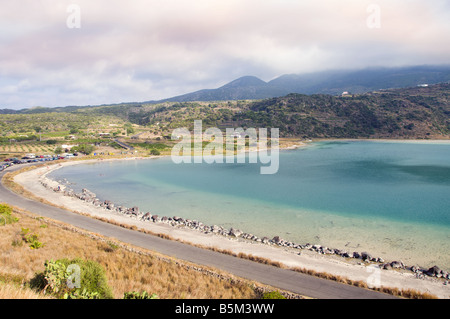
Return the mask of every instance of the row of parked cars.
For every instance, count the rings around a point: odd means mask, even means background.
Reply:
[[[33,154],[28,154],[20,159],[18,158],[9,158],[5,159],[1,164],[0,162],[0,171],[2,171],[8,167],[19,164],[43,162],[48,161],[52,161],[62,159],[66,159],[77,156],[79,155],[75,152],[74,154],[52,155],[44,155],[36,156]]]

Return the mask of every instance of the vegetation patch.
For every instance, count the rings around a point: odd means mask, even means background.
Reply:
[[[21,217],[17,224],[8,224],[0,229],[0,298],[72,298],[91,298],[138,299],[155,298],[155,294],[161,299],[252,299],[260,297],[252,281],[229,279],[235,277],[218,271],[212,272],[198,266],[189,264],[145,250],[115,242],[108,239],[47,218],[43,219],[25,211],[13,208],[13,214]],[[39,228],[39,239],[46,244],[38,250],[29,249],[21,235],[21,228],[30,229],[27,234],[32,234]],[[83,282],[84,264],[97,271],[86,271],[94,274],[87,277],[87,282],[102,282],[101,286],[110,288],[109,293],[105,293]],[[67,280],[76,285],[75,274],[80,273],[80,289],[71,290],[67,285]],[[53,287],[60,287],[55,294],[49,285],[44,295],[44,289],[50,282],[54,283]],[[80,266],[79,273],[75,266],[70,267],[74,263]],[[49,281],[45,279],[45,275],[50,279],[60,278],[57,280]],[[15,239],[20,245],[10,245]],[[104,276],[99,274],[103,271],[97,265],[103,269]],[[42,229],[40,225],[48,225]],[[57,277],[49,277],[52,273]],[[82,260],[79,264],[75,261]],[[107,288],[102,290],[108,292]]]
[[[30,229],[28,228],[22,228],[21,232],[21,236],[23,241],[28,244],[31,249],[38,249],[44,246],[44,245],[42,242],[38,241],[39,237],[39,235],[37,234],[30,234]]]
[[[287,299],[278,291],[271,291],[273,292],[268,292],[263,295],[262,299]]]
[[[18,218],[13,216],[12,213],[12,208],[8,205],[4,204],[0,204],[0,226],[5,226],[8,224],[14,223],[19,221],[19,219]]]
[[[159,299],[158,295],[156,294],[150,294],[144,291],[145,292],[138,293],[140,292],[129,292],[124,294],[124,298],[122,299]]]
[[[32,286],[38,289],[42,289],[58,298],[69,299],[112,299],[113,297],[111,289],[108,284],[105,271],[102,266],[95,262],[90,260],[74,259],[72,260],[65,259],[45,261],[45,271],[36,275],[32,280]]]

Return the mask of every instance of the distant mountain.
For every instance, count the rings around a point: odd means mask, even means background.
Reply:
[[[234,100],[250,100],[267,98],[286,95],[287,91],[284,89],[273,86],[254,76],[244,76],[216,89],[206,89],[158,101],[158,102],[179,102],[202,101]]]
[[[270,86],[283,88],[293,93],[308,94],[323,94],[338,95],[345,91],[356,94],[364,93],[384,89],[413,87],[422,84],[433,84],[450,82],[450,66],[415,66],[417,67],[397,68],[376,68],[353,71],[330,71],[314,73],[302,75],[285,75],[273,80],[269,83]]]
[[[254,76],[244,76],[216,89],[204,89],[195,92],[156,101],[132,102],[113,104],[118,107],[147,104],[155,104],[165,102],[176,102],[248,100],[260,100],[269,98],[282,97],[292,93],[309,95],[318,94],[324,94],[337,96],[345,92],[353,94],[359,94],[386,89],[407,88],[425,84],[450,83],[450,65],[446,66],[419,66],[399,68],[373,68],[353,71],[349,70],[316,72],[307,74],[287,74],[266,82]],[[18,114],[77,111],[82,109],[108,105],[81,106],[69,106],[52,108],[44,107],[38,107],[19,110],[0,109],[0,114]]]
[[[328,71],[296,75],[297,74],[283,75],[269,82],[265,82],[257,77],[251,76],[242,77],[216,89],[207,89],[162,100],[156,102],[216,101],[225,100],[251,100],[285,96],[290,93],[307,94],[322,94],[339,95],[345,91],[355,94],[364,93],[384,89],[413,87],[422,84],[433,84],[450,82],[450,66],[414,66],[416,67],[392,68],[375,68],[353,71],[346,70],[340,71]]]

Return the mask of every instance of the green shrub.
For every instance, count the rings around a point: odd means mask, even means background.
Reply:
[[[271,291],[273,292],[268,292],[263,295],[262,299],[287,299],[278,291]]]
[[[44,244],[43,243],[38,241],[39,237],[39,235],[37,234],[29,234],[30,230],[31,229],[26,228],[22,228],[21,237],[22,235],[22,240],[29,244],[29,247],[32,249],[38,249],[44,246]]]
[[[90,155],[95,150],[95,146],[94,146],[90,144],[81,144],[81,145],[73,147],[71,150],[73,152],[80,152],[86,155]]]
[[[12,215],[12,208],[8,205],[4,204],[0,204],[0,226],[4,226],[7,224],[9,224],[17,222],[19,219],[13,216]]]
[[[157,149],[152,149],[150,153],[152,155],[159,156],[160,155],[160,151],[156,150]]]
[[[102,266],[94,261],[78,259],[68,260],[70,259],[61,259],[55,261],[51,260],[45,262],[45,269],[43,273],[36,274],[35,278],[32,281],[32,285],[36,288],[52,294],[57,298],[66,299],[112,299],[113,297],[111,289],[108,285],[105,272]]]
[[[150,295],[150,294],[145,291],[141,293],[135,292],[129,292],[125,293],[123,299],[159,299],[158,295],[154,294],[154,293]]]

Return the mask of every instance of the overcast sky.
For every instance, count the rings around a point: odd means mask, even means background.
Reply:
[[[161,99],[205,88],[215,88],[244,75],[253,75],[267,81],[284,74],[297,74],[334,69],[353,69],[377,66],[400,66],[450,63],[450,1],[442,0],[200,0],[0,0],[0,108],[26,108],[36,106],[88,105]]]

